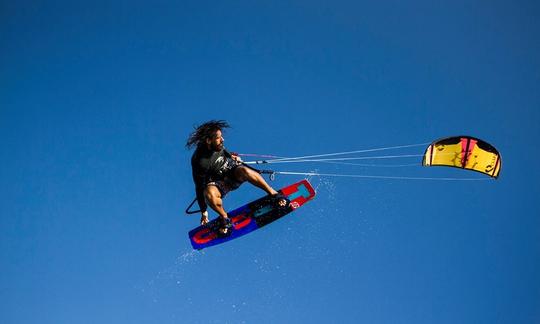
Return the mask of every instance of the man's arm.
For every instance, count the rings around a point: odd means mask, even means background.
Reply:
[[[227,157],[231,158],[235,161],[240,163],[243,162],[238,153],[232,152],[230,152],[224,149],[224,155]]]
[[[208,217],[207,205],[205,199],[204,195],[204,191],[205,187],[204,186],[205,182],[204,180],[204,176],[197,175],[194,171],[193,176],[193,178],[195,183],[196,191],[196,197],[199,207],[201,213],[201,217],[200,224],[203,225],[207,224],[209,220]]]
[[[193,156],[191,162],[192,172],[192,176],[195,187],[196,194],[196,198],[201,212],[206,212],[207,209],[207,205],[205,201],[204,192],[205,187],[206,183],[206,176],[204,170],[200,164],[200,160]]]
[[[196,196],[199,207],[199,208],[201,211],[201,213],[203,213],[207,211],[207,206],[204,195],[204,186],[202,185],[196,185]]]

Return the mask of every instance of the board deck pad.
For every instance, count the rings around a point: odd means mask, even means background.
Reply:
[[[303,180],[278,190],[279,192],[289,200],[288,206],[282,207],[279,206],[275,197],[270,196],[266,196],[249,203],[228,213],[232,223],[232,227],[227,234],[224,235],[219,233],[219,224],[217,218],[205,225],[200,226],[190,231],[189,236],[193,248],[198,250],[229,241],[247,234],[270,223],[286,215],[300,207],[308,201],[315,197],[315,191],[311,185],[307,180]]]

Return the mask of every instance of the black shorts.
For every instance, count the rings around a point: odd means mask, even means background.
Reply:
[[[206,186],[216,186],[220,192],[223,198],[227,193],[228,193],[239,188],[243,182],[238,181],[235,177],[234,174],[236,167],[235,167],[228,172],[222,180],[217,180],[211,181],[206,184]]]

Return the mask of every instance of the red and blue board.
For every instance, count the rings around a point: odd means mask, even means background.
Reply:
[[[306,179],[280,189],[279,193],[286,197],[289,201],[288,205],[283,208],[279,208],[275,202],[275,198],[268,196],[263,197],[247,204],[228,213],[229,217],[232,222],[232,227],[228,235],[219,235],[219,228],[218,219],[215,219],[205,225],[197,227],[189,232],[189,237],[193,248],[199,250],[208,247],[226,242],[247,234],[268,224],[286,215],[300,207],[308,201],[315,197],[315,191],[310,183]]]

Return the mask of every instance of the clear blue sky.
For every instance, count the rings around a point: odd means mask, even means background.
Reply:
[[[0,6],[0,273],[0,322],[5,323],[339,323],[540,323],[540,227],[538,149],[540,107],[540,5],[534,1],[99,1],[86,5],[76,1],[1,1]],[[444,136],[470,134],[494,144],[503,155],[503,168],[498,181],[464,182],[311,178],[318,191],[317,198],[293,214],[243,238],[200,252],[192,252],[187,233],[199,220],[182,214],[193,195],[186,138],[194,125],[210,119],[226,119],[235,127],[226,133],[227,148],[239,152],[294,156],[428,142]],[[372,168],[331,165],[293,165],[278,169],[371,175],[480,177],[476,174],[438,168]],[[229,196],[225,205],[231,209],[263,194],[247,184]],[[277,188],[302,178],[280,175],[273,184]],[[408,152],[423,153],[423,147]]]

